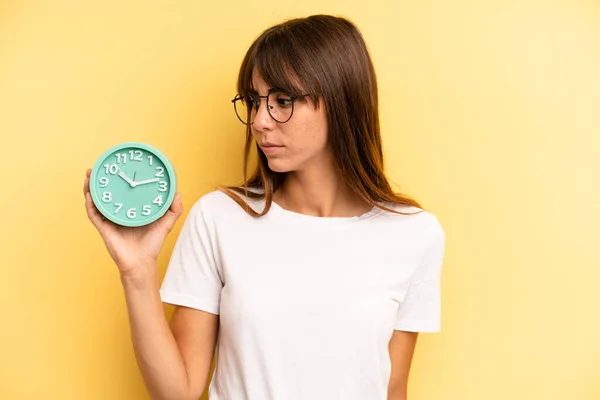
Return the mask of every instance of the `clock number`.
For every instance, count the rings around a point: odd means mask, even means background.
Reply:
[[[155,177],[164,177],[163,171],[164,173],[164,168],[160,166],[155,167],[157,168],[156,169],[156,170],[160,171],[155,174]]]
[[[162,206],[163,204],[163,199],[162,195],[158,195],[152,202],[153,204],[157,204],[158,206]]]
[[[161,181],[160,183],[159,181],[159,186],[160,186],[158,190],[162,192],[166,192],[167,190],[167,186],[168,186],[167,182],[163,181]]]
[[[151,206],[149,205],[144,205],[143,208],[142,215],[144,215],[146,216],[151,214]]]
[[[152,165],[153,163],[153,159],[152,155],[148,155],[149,163],[149,165]]]
[[[106,187],[108,185],[109,181],[109,179],[105,177],[102,177],[99,179],[100,183],[100,187]]]
[[[117,159],[117,163],[121,163],[121,156],[123,160],[123,164],[126,164],[127,160],[127,154],[123,154],[117,153],[116,155]]]
[[[123,205],[122,203],[117,203],[113,204],[118,207],[117,208],[115,211],[115,214],[119,212],[120,208],[121,209]]]
[[[106,174],[110,174],[109,173],[114,175],[117,174],[118,170],[118,168],[116,164],[104,164]]]
[[[142,161],[141,156],[142,158],[142,151],[135,151],[131,150],[130,152],[129,150],[131,160],[136,161]],[[134,154],[135,152],[136,156],[134,158]]]
[[[130,208],[127,212],[127,217],[132,219],[136,217],[136,209],[134,208]]]
[[[112,200],[112,193],[110,192],[103,192],[102,198],[103,202],[111,202]]]

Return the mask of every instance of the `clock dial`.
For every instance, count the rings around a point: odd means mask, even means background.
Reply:
[[[168,210],[173,199],[175,191],[175,176],[172,166],[163,154],[150,146],[139,143],[125,143],[111,148],[98,159],[92,173],[91,180],[91,190],[94,202],[99,210],[105,217],[118,224],[129,226],[140,226],[148,224],[159,218]]]

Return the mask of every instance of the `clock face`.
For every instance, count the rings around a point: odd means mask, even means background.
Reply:
[[[96,161],[90,177],[90,190],[94,203],[100,212],[108,219],[117,224],[127,226],[143,226],[155,221],[163,215],[169,208],[173,200],[176,189],[176,179],[173,167],[164,155],[158,150],[147,144],[134,142],[129,142],[115,146],[108,150]]]

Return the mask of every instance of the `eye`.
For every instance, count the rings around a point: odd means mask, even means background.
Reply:
[[[247,94],[249,95],[244,96],[244,99],[247,107],[248,106],[250,108],[254,108],[257,110],[259,106],[260,102],[258,98],[251,94]]]
[[[292,103],[292,99],[291,98],[288,94],[280,92],[276,92],[278,93],[273,93],[273,95],[276,101],[276,104],[280,107],[291,107]]]

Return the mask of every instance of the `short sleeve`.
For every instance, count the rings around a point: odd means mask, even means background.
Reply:
[[[425,236],[425,243],[422,257],[413,275],[404,299],[400,303],[395,322],[394,329],[398,330],[418,332],[439,332],[441,328],[441,271],[445,247],[445,234],[436,217]]]
[[[218,261],[216,257],[214,228],[203,207],[202,197],[192,208],[185,221],[175,245],[160,289],[161,300],[165,303],[184,306],[209,312],[219,315],[221,292],[223,285]]]

